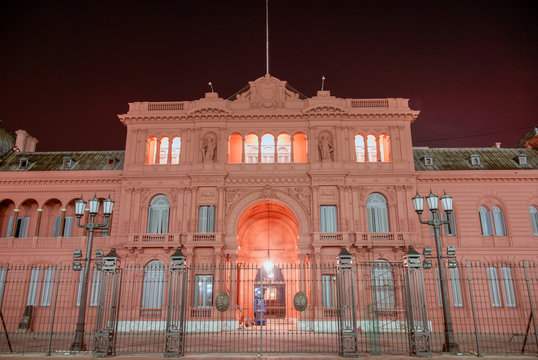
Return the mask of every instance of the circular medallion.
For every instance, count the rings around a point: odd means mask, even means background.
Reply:
[[[224,292],[222,292],[217,295],[215,303],[215,307],[216,307],[218,311],[223,312],[227,310],[229,308],[230,302],[228,294]]]
[[[308,302],[306,294],[304,292],[300,291],[301,292],[297,292],[294,297],[294,306],[296,310],[300,312],[304,311],[307,307]]]

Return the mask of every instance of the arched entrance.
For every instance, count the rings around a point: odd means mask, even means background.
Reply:
[[[264,319],[275,318],[285,318],[289,305],[286,293],[293,290],[286,287],[286,276],[281,269],[286,264],[296,264],[298,260],[297,246],[298,240],[298,224],[296,218],[290,209],[280,203],[270,200],[263,200],[255,203],[248,207],[239,218],[237,230],[238,254],[238,262],[243,265],[242,279],[245,286],[241,289],[240,305],[244,310],[252,309],[252,316],[257,325],[266,324]],[[287,266],[289,277],[291,272]]]
[[[289,208],[277,202],[269,200],[264,200],[256,203],[247,208],[242,214],[239,220],[237,228],[238,262],[245,263],[249,263],[264,264],[267,260],[271,260],[274,264],[296,262],[298,259],[297,247],[298,239],[298,223],[296,217]]]

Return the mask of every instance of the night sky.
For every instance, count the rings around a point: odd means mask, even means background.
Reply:
[[[124,150],[125,129],[116,116],[128,111],[128,102],[193,100],[203,97],[210,80],[221,97],[229,97],[249,82],[265,74],[265,0],[225,1],[52,1],[7,1],[0,12],[0,118],[3,127],[11,130],[24,129],[39,139],[37,151],[102,150]],[[464,147],[489,146],[499,140],[503,147],[514,147],[523,134],[538,124],[538,35],[533,1],[464,1],[322,1],[270,0],[270,73],[308,96],[313,96],[320,87],[322,74],[326,77],[325,88],[339,98],[374,98],[399,97],[410,98],[411,108],[422,111],[412,128],[415,146],[447,147],[456,146]]]

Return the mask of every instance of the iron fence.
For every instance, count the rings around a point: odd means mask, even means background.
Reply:
[[[417,334],[421,334],[421,351],[443,351],[444,331],[438,275],[434,267],[410,272],[403,262],[366,261],[358,261],[323,264],[279,264],[267,269],[255,264],[195,265],[180,268],[166,267],[160,262],[108,272],[95,268],[90,271],[87,312],[84,337],[87,350],[99,355],[111,355],[123,353],[162,353],[171,356],[193,353],[227,352],[266,353],[416,353]],[[454,324],[455,339],[461,353],[538,353],[535,314],[538,298],[538,271],[534,262],[506,263],[462,262],[447,270],[450,307]],[[4,266],[0,268],[0,307],[6,327],[0,327],[0,352],[26,352],[59,353],[69,352],[73,341],[78,312],[81,272],[61,264],[54,266]]]

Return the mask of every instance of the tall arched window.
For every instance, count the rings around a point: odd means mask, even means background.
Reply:
[[[492,211],[495,230],[495,234],[498,236],[506,236],[506,229],[504,217],[504,214],[501,208],[497,206],[493,206],[493,211]]]
[[[371,162],[377,162],[377,143],[375,135],[371,134],[367,136],[367,141],[368,161]]]
[[[380,259],[376,260],[372,266],[371,281],[373,301],[377,308],[395,308],[395,300],[394,281],[392,271],[392,267],[388,261]]]
[[[175,137],[172,139],[171,154],[171,164],[177,164],[179,163],[181,148],[181,138],[179,137]]]
[[[291,139],[289,134],[287,134],[283,133],[278,136],[277,141],[277,149],[278,163],[289,163],[291,159]]]
[[[490,211],[484,206],[480,206],[479,209],[479,214],[481,227],[481,231],[483,236],[489,236],[493,235],[493,226]]]
[[[386,134],[381,134],[379,137],[380,162],[386,162],[390,161],[390,153],[389,140],[389,136]]]
[[[229,136],[228,150],[229,156],[229,163],[241,163],[242,161],[242,136],[239,134],[233,134]]]
[[[271,134],[266,134],[262,136],[261,145],[262,150],[261,151],[262,163],[272,163],[274,162],[275,150],[275,145],[274,136]]]
[[[156,163],[157,145],[157,138],[155,137],[151,137],[147,140],[146,147],[146,159],[145,163],[148,164],[154,164]]]
[[[146,265],[145,270],[143,283],[142,306],[143,309],[160,309],[163,305],[165,278],[165,271],[164,264],[158,260],[153,260]]]
[[[536,207],[534,206],[530,206],[529,209],[529,214],[534,236],[538,236],[538,211]]]
[[[364,136],[360,134],[356,135],[355,136],[355,140],[356,160],[358,162],[365,162],[365,143]]]
[[[169,139],[168,137],[164,137],[160,139],[159,159],[159,164],[167,164],[168,160],[169,143]]]
[[[307,161],[307,138],[305,134],[299,132],[294,135],[293,140],[293,146],[294,160],[292,160],[296,163],[306,163]]]
[[[245,163],[257,163],[258,161],[258,136],[255,134],[250,134],[245,137]]]
[[[387,204],[386,200],[384,196],[378,193],[372,193],[367,198],[367,210],[368,232],[389,232],[389,224],[388,217]]]
[[[151,202],[149,210],[148,217],[147,233],[168,233],[169,213],[169,199],[164,195],[158,195],[153,198]]]

